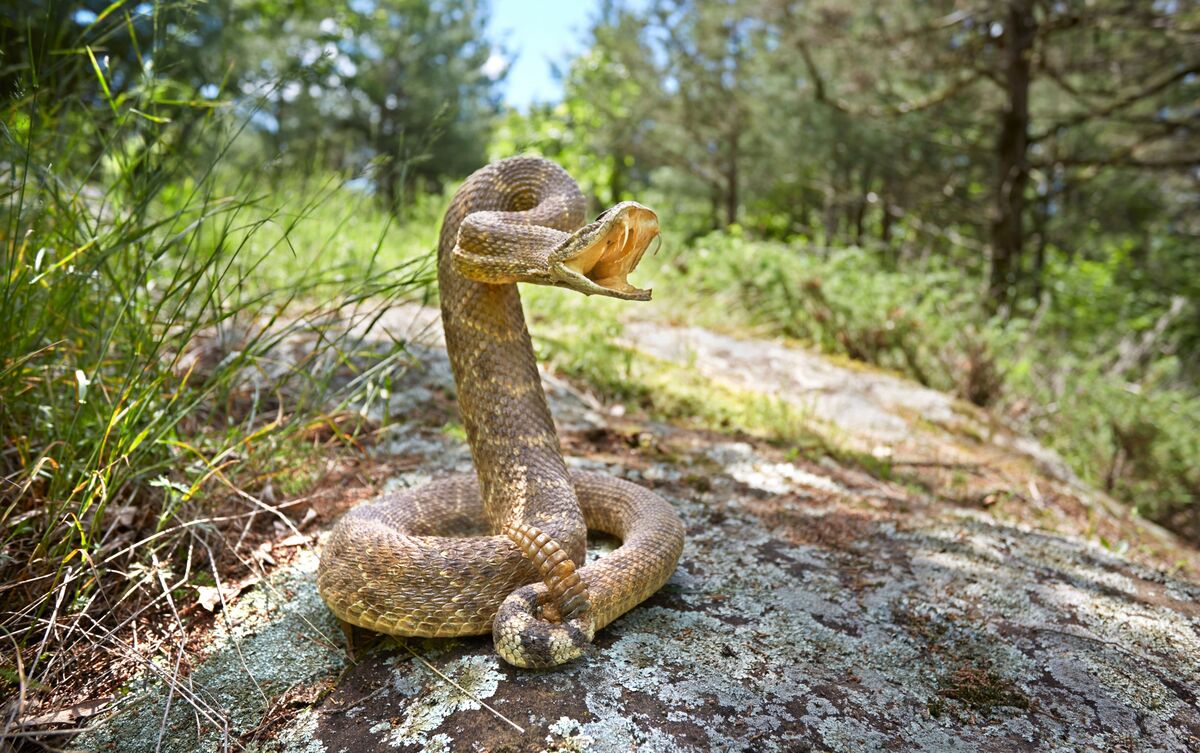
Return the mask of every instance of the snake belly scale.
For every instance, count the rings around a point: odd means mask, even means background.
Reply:
[[[476,473],[439,479],[418,488],[390,494],[348,512],[336,525],[323,548],[318,575],[318,591],[339,620],[383,633],[407,636],[446,637],[492,633],[497,651],[508,663],[524,667],[554,666],[581,655],[594,633],[659,589],[672,575],[682,550],[685,529],[670,503],[643,487],[601,474],[568,471],[541,384],[516,282],[544,284],[631,300],[647,300],[650,292],[633,287],[626,279],[659,231],[655,214],[636,202],[622,202],[585,224],[585,201],[575,181],[555,163],[531,156],[498,161],[474,173],[457,192],[444,218],[438,249],[438,277],[445,339]],[[584,567],[588,528],[614,535],[623,542],[615,551]]]

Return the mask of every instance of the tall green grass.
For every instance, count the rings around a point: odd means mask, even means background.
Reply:
[[[402,354],[402,342],[386,348],[364,345],[361,332],[388,306],[428,290],[428,227],[412,234],[339,178],[315,181],[308,194],[273,190],[255,174],[228,169],[229,150],[243,135],[249,118],[147,70],[118,91],[87,39],[118,33],[126,16],[114,13],[108,31],[88,27],[53,57],[30,56],[25,88],[5,102],[0,133],[0,225],[3,229],[0,305],[0,632],[10,648],[0,666],[0,686],[14,692],[50,688],[66,670],[72,645],[88,634],[77,623],[108,630],[127,624],[146,604],[159,603],[198,571],[218,566],[193,556],[198,542],[211,554],[221,537],[210,518],[270,507],[257,496],[271,478],[285,492],[313,449],[304,430],[319,419],[347,439],[359,428],[351,407]],[[5,709],[5,730],[22,711],[15,703]]]

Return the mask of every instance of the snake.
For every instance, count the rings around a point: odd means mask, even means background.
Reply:
[[[582,656],[598,631],[660,589],[674,573],[684,545],[685,528],[671,504],[652,490],[613,476],[567,468],[543,388],[517,284],[540,284],[633,301],[650,300],[651,290],[634,287],[627,278],[660,232],[656,213],[635,201],[621,201],[587,223],[586,201],[576,181],[559,165],[542,157],[520,156],[493,162],[470,175],[454,195],[445,214],[438,242],[437,273],[444,338],[455,384],[455,395],[475,471],[446,476],[414,488],[389,492],[350,510],[338,520],[322,547],[317,576],[318,592],[344,628],[354,625],[388,635],[437,638],[492,634],[496,654],[514,667],[551,668]],[[606,555],[586,563],[588,529],[617,537],[621,545]]]

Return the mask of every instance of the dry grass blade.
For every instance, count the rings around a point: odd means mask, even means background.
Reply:
[[[23,713],[26,705],[26,678],[24,665],[19,644],[9,631],[4,630],[4,636],[13,644],[18,688],[16,698],[4,710],[3,724],[0,728],[0,735],[6,735]]]

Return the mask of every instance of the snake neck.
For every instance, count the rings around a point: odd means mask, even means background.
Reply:
[[[582,564],[586,543],[586,528],[562,455],[553,420],[544,393],[516,284],[486,284],[467,279],[454,270],[450,258],[464,217],[478,211],[525,212],[535,223],[567,230],[580,225],[583,219],[583,199],[573,180],[557,166],[540,159],[517,158],[492,164],[473,174],[456,194],[444,220],[438,247],[438,277],[445,339],[457,390],[457,400],[479,481],[481,498],[491,531],[498,534],[513,524],[532,525],[554,538],[576,563]]]

